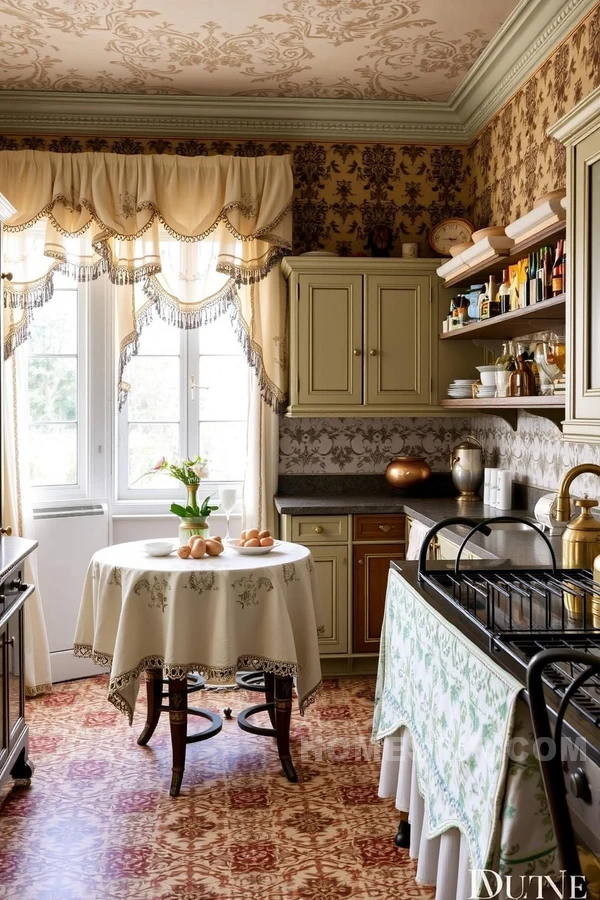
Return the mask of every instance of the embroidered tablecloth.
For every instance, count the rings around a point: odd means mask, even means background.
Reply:
[[[139,676],[145,669],[162,667],[166,677],[182,678],[189,672],[200,672],[212,682],[232,683],[237,671],[259,669],[283,676],[294,676],[301,714],[314,699],[322,684],[318,642],[321,619],[313,560],[309,550],[301,545],[281,542],[267,555],[247,557],[226,546],[221,556],[182,560],[175,554],[165,557],[151,557],[143,552],[143,541],[110,546],[95,553],[90,563],[82,595],[74,643],[74,653],[110,667],[109,700],[132,720],[139,686]]]
[[[418,785],[428,811],[427,836],[433,838],[452,827],[458,827],[468,840],[472,869],[493,869],[503,875],[559,874],[556,846],[538,761],[533,752],[534,742],[528,705],[521,698],[522,684],[501,668],[439,614],[395,571],[390,569],[380,653],[372,740],[381,740],[405,727],[409,729],[415,756]]]

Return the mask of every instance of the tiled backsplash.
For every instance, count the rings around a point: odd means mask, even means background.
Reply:
[[[422,455],[435,472],[449,471],[449,455],[451,448],[471,432],[473,421],[467,418],[445,417],[441,418],[369,418],[365,419],[337,418],[281,419],[279,473],[287,474],[382,474],[393,455]]]
[[[486,464],[512,470],[516,481],[526,484],[555,491],[566,472],[573,467],[582,463],[594,463],[600,465],[600,445],[562,441],[561,430],[549,420],[543,417],[520,412],[516,433],[506,421],[494,416],[473,419],[473,432],[483,445],[486,452]],[[585,493],[600,500],[600,480],[596,476],[582,475],[572,483],[572,495],[581,496]]]
[[[572,467],[584,462],[600,463],[600,446],[561,441],[561,431],[546,418],[520,413],[517,432],[499,416],[478,417],[331,419],[297,419],[281,418],[279,472],[285,474],[382,474],[392,457],[399,454],[423,456],[435,472],[447,472],[449,468],[449,452],[456,444],[470,434],[478,438],[484,447],[486,464],[512,470],[516,481],[532,486],[555,491],[564,474]],[[583,475],[573,483],[572,492],[580,497],[584,492],[600,500],[600,481],[596,476]]]

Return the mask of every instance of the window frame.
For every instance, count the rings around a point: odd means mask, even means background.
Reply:
[[[118,515],[164,516],[165,512],[171,515],[169,508],[172,502],[184,502],[187,495],[184,485],[172,478],[172,486],[167,489],[132,489],[128,485],[128,452],[126,438],[128,431],[127,400],[115,417],[114,463],[113,506]],[[198,434],[200,392],[197,383],[194,398],[190,397],[189,379],[192,374],[198,379],[196,361],[199,357],[199,329],[180,329],[180,427],[179,432],[180,446],[187,449],[188,455],[194,457],[198,454],[199,439]],[[238,492],[236,503],[230,514],[231,518],[241,517],[243,513],[244,478],[234,481],[216,480],[208,478],[201,481],[197,495],[199,503],[210,495],[218,502],[219,487],[236,487]],[[225,514],[217,511],[212,517]]]
[[[73,282],[65,276],[53,276],[58,279],[65,278],[64,283],[55,283],[54,290],[74,290],[76,294],[77,322],[76,338],[77,376],[77,452],[77,482],[72,485],[65,484],[51,485],[30,485],[31,499],[37,508],[60,505],[61,503],[89,498],[90,470],[90,405],[89,401],[90,383],[90,349],[89,345],[90,285],[86,282]],[[60,356],[60,354],[28,354],[28,360],[40,356]],[[43,422],[32,423],[28,414],[28,429],[33,424],[43,425]],[[58,302],[58,298],[54,295],[47,303]],[[35,329],[35,313],[31,328]]]

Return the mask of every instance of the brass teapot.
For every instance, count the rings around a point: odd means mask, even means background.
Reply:
[[[570,484],[578,475],[585,473],[594,474],[600,476],[600,466],[592,463],[577,466],[571,469],[564,477],[558,495],[556,507],[556,517],[558,521],[568,523],[562,537],[563,567],[592,569],[595,559],[600,553],[600,521],[591,514],[590,509],[599,505],[597,501],[588,499],[587,494],[582,499],[575,501],[575,505],[580,507],[582,511],[580,515],[575,518],[571,519]]]

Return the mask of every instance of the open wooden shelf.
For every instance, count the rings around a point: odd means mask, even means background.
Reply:
[[[565,397],[563,393],[549,396],[517,397],[474,399],[444,399],[440,401],[440,405],[445,408],[456,409],[555,409],[565,408]]]
[[[558,296],[527,307],[457,328],[439,335],[441,340],[454,339],[494,338],[506,340],[541,331],[551,330],[557,322],[564,322],[566,294],[562,294]]]
[[[566,232],[566,220],[561,220],[550,225],[536,233],[535,237],[520,241],[512,246],[509,254],[505,255],[499,254],[486,260],[482,263],[466,269],[443,281],[444,287],[464,286],[486,281],[489,276],[501,274],[502,270],[517,263],[521,259],[548,243],[549,239],[563,236]]]

